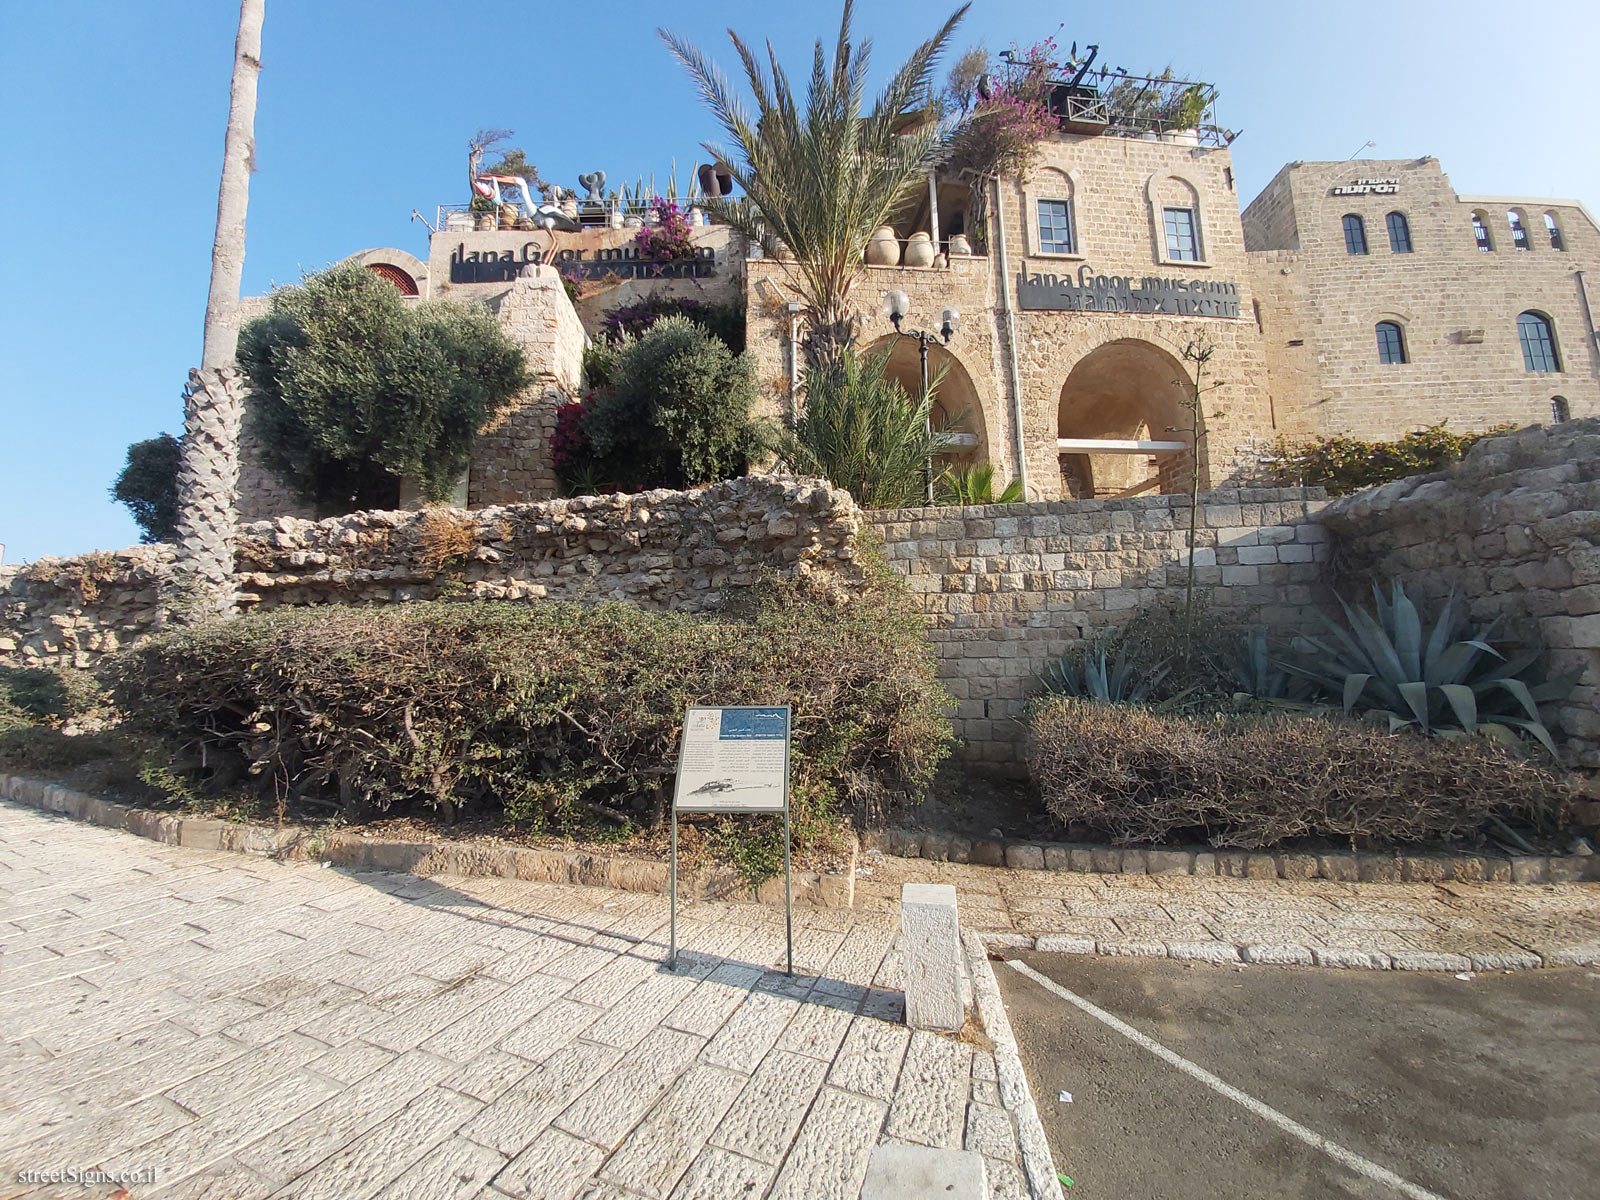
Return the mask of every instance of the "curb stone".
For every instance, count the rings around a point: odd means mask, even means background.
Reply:
[[[1374,882],[1579,882],[1600,880],[1600,854],[1515,856],[1437,852],[1403,853],[1392,851],[1330,853],[1254,852],[1177,847],[1118,848],[1109,846],[984,838],[973,841],[956,835],[895,828],[862,834],[862,848],[896,856],[961,863],[972,862],[1024,870],[1110,874],[1158,874]]]
[[[477,877],[495,876],[541,882],[606,887],[617,891],[665,893],[669,887],[669,864],[652,860],[505,845],[483,845],[453,841],[415,842],[392,841],[335,831],[324,833],[294,824],[282,827],[171,814],[109,802],[44,780],[0,774],[0,799],[157,841],[197,849],[263,855],[279,859],[322,862],[354,872],[378,872]],[[751,899],[770,904],[783,903],[782,883],[769,880],[758,889],[748,889],[730,867],[683,871],[678,882],[681,899]],[[854,884],[860,844],[853,844],[846,869],[839,873],[793,872],[793,902],[800,907],[853,909]]]
[[[1013,1121],[1031,1200],[1064,1200],[1051,1152],[1020,1059],[1018,1047],[981,937],[965,927],[962,931],[963,949],[979,1020],[993,1043],[998,1085],[1002,1103]]]

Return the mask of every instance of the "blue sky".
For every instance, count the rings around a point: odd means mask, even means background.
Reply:
[[[130,441],[181,428],[180,387],[199,354],[236,14],[228,0],[74,0],[66,4],[0,0],[0,220],[8,248],[0,257],[0,526],[7,562],[132,544],[138,531],[106,492]],[[464,139],[480,126],[511,127],[545,177],[572,187],[578,172],[601,168],[615,181],[687,167],[715,129],[653,30],[663,23],[733,63],[723,29],[770,40],[800,75],[814,37],[837,30],[833,6],[657,3],[451,5],[400,0],[268,0],[244,289],[255,294],[369,246],[394,245],[426,255],[426,230],[409,215],[464,198]],[[1267,1],[1062,7],[1010,0],[976,0],[957,41],[996,49],[1048,35],[1102,46],[1103,60],[1136,71],[1165,67],[1219,84],[1221,123],[1243,132],[1233,147],[1241,197],[1247,202],[1287,160],[1344,159],[1370,138],[1374,157],[1438,156],[1460,192],[1575,197],[1600,208],[1590,71],[1600,36],[1600,7],[1591,0],[1553,0],[1525,9],[1474,0],[1347,0],[1337,5]],[[858,0],[857,33],[873,36],[880,69],[896,62],[945,15],[941,4]]]

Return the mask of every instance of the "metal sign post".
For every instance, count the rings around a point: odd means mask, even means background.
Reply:
[[[789,784],[792,709],[788,706],[769,707],[749,706],[714,707],[691,706],[687,709],[681,739],[671,818],[670,925],[669,968],[675,967],[677,956],[676,922],[678,875],[678,812],[736,814],[782,814],[784,823],[784,860],[787,974],[793,975],[791,863],[791,830]]]

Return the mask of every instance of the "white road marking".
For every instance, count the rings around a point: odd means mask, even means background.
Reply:
[[[1135,1028],[1018,960],[1007,960],[1008,965],[1056,995],[1125,1036],[1143,1048],[1272,1124],[1362,1175],[1391,1187],[1412,1200],[1444,1200],[1448,1198],[1406,1180],[1385,1168],[1326,1138],[1226,1082],[1217,1076],[1152,1039]]]

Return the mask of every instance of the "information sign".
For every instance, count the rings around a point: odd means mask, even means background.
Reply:
[[[671,817],[670,916],[669,968],[676,966],[677,854],[678,813],[782,814],[788,974],[793,974],[789,791],[791,709],[787,706],[688,707],[680,740],[678,767]]]

